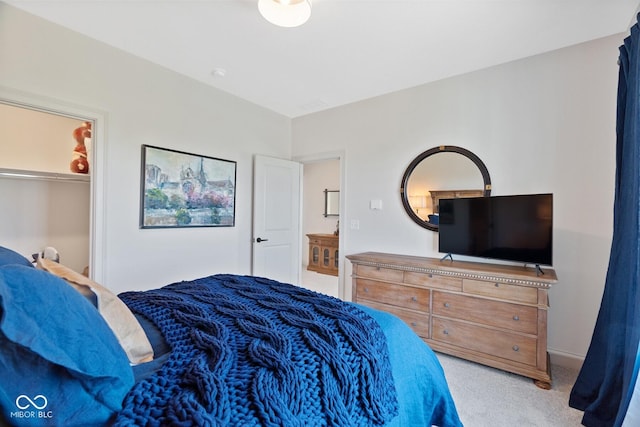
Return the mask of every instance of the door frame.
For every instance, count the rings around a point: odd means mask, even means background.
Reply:
[[[98,110],[53,99],[0,86],[0,103],[80,120],[93,122],[91,151],[90,202],[89,270],[91,278],[98,283],[105,283],[105,268],[104,264],[106,243],[105,238],[105,183],[104,174],[105,170],[106,146],[105,132],[106,126],[106,113]]]
[[[338,295],[340,299],[349,301],[352,299],[350,295],[347,297],[346,293],[345,278],[345,243],[346,239],[345,232],[345,216],[347,201],[347,197],[346,175],[345,171],[346,163],[346,150],[337,150],[335,151],[323,152],[299,156],[293,156],[291,160],[304,164],[330,160],[339,160],[340,203],[339,216],[339,245],[338,249],[339,253],[338,271]],[[301,218],[304,210],[304,186],[302,186],[300,202],[301,203],[300,210]],[[300,236],[300,247],[302,248],[303,241],[305,237],[301,231]],[[300,255],[299,263],[301,264],[302,260]]]

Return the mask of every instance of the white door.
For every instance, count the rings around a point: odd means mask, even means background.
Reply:
[[[272,279],[288,283],[299,283],[301,257],[300,242],[300,208],[301,176],[302,164],[287,160],[260,156],[256,156],[254,160],[253,259],[253,275]]]

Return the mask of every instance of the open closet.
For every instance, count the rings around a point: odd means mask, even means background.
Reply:
[[[27,257],[49,246],[55,247],[60,254],[62,262],[80,273],[90,265],[91,189],[91,164],[88,174],[71,172],[70,165],[73,158],[80,157],[76,151],[78,144],[73,132],[82,126],[88,119],[68,116],[17,104],[5,103],[0,101],[0,245],[12,248]],[[87,152],[86,160],[90,163],[91,155],[91,138],[85,133],[84,141]]]

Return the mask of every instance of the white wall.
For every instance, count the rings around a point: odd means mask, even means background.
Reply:
[[[62,263],[79,272],[89,265],[90,193],[88,183],[70,182],[58,182],[28,179],[0,178],[0,245],[11,248],[31,260],[31,255],[48,246],[54,246],[59,252]]]
[[[566,356],[584,357],[591,337],[603,290],[611,239],[615,159],[615,125],[618,47],[625,36],[619,35],[564,49],[295,119],[293,119],[293,156],[311,155],[321,146],[323,151],[342,150],[346,152],[345,202],[344,255],[365,251],[378,251],[424,256],[437,256],[437,234],[415,225],[403,210],[399,194],[401,176],[413,158],[427,149],[444,144],[464,147],[478,155],[488,167],[493,185],[493,195],[545,192],[554,192],[554,264],[560,282],[550,290],[549,349]],[[383,210],[369,210],[371,199],[382,199]],[[346,262],[346,286],[350,288],[350,263]],[[349,228],[352,220],[359,221],[359,230]]]
[[[220,272],[249,274],[251,265],[251,226],[252,164],[254,153],[290,159],[290,120],[284,117],[105,45],[0,3],[0,82],[6,88],[67,104],[76,108],[104,112],[104,141],[94,140],[94,151],[102,143],[104,170],[95,172],[105,177],[103,200],[104,234],[103,283],[116,291],[157,287],[171,282]],[[139,229],[140,173],[141,144],[148,144],[237,161],[236,226],[227,228]]]

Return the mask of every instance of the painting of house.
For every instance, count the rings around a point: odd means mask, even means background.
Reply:
[[[235,215],[235,162],[223,160],[149,146],[143,146],[143,161],[144,175],[141,198],[141,226],[145,228],[158,227],[233,226]]]

